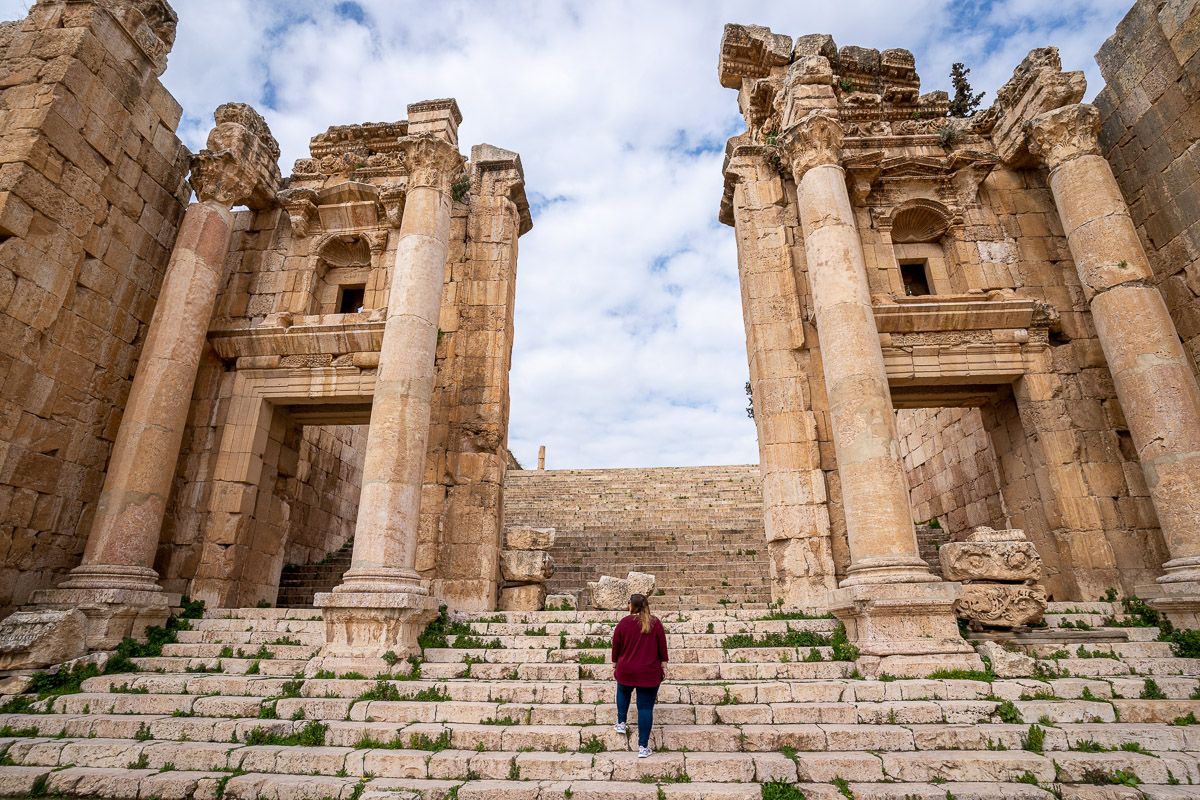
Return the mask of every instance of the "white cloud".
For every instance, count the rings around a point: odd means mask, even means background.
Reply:
[[[728,21],[768,25],[782,33],[832,32],[839,45],[912,48],[927,89],[948,88],[949,64],[960,59],[972,67],[976,86],[991,95],[1030,47],[1057,43],[1069,68],[1086,70],[1094,89],[1101,84],[1091,57],[1129,5],[1129,0],[1058,0],[1052,8],[1040,0],[906,0],[844,0],[838,3],[708,0],[569,2],[522,1],[496,2],[389,0],[173,0],[182,22],[164,81],[186,109],[182,134],[191,148],[202,146],[215,106],[230,100],[248,101],[264,113],[282,144],[284,172],[307,151],[307,139],[330,125],[403,118],[410,101],[456,96],[465,116],[461,132],[464,148],[483,140],[522,153],[531,198],[537,205],[534,230],[521,241],[513,377],[511,448],[524,463],[534,462],[538,443],[546,443],[551,468],[755,462],[754,426],[744,413],[747,370],[732,232],[715,221],[721,191],[720,160],[724,139],[741,129],[734,93],[717,85],[716,64],[722,25]],[[27,0],[0,0],[0,18],[18,16]]]

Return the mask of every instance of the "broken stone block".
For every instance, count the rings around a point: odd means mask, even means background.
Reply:
[[[537,611],[542,609],[546,596],[545,587],[542,583],[508,587],[500,589],[499,606],[499,611]]]
[[[86,652],[86,627],[87,619],[83,613],[77,610],[38,610],[17,612],[0,622],[0,669],[35,669],[42,668],[81,656]]]
[[[1042,587],[1033,585],[973,583],[963,585],[959,598],[955,601],[954,612],[958,617],[990,627],[1020,627],[1039,621],[1044,615],[1047,603],[1046,593]]]
[[[501,562],[502,574],[505,581],[516,583],[543,583],[554,574],[554,560],[545,550],[506,550],[501,552]]]
[[[556,532],[554,528],[536,528],[525,526],[513,526],[507,528],[505,532],[505,549],[526,551],[541,550],[547,550],[552,547],[555,541]]]
[[[588,583],[592,607],[601,610],[623,610],[628,607],[629,597],[634,593],[652,596],[655,588],[655,576],[647,573],[631,572],[624,579],[610,576],[603,576],[597,581]]]
[[[1036,663],[1035,659],[1025,654],[1009,651],[995,642],[985,641],[976,645],[977,652],[991,663],[993,672],[999,677],[1008,678],[1028,677],[1033,675]]]

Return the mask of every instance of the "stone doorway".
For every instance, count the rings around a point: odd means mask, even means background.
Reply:
[[[238,375],[222,432],[201,556],[189,593],[212,608],[277,605],[283,565],[319,563],[353,538],[371,406],[368,387],[341,385],[334,374],[303,388],[277,381],[265,370]]]

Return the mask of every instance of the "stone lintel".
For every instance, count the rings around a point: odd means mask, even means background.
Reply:
[[[895,304],[873,306],[873,311],[879,333],[899,333],[943,331],[988,330],[1002,329],[1021,330],[1033,327],[1038,301],[1025,299],[1003,300],[964,299],[960,300],[925,302],[899,302]]]
[[[335,321],[327,318],[332,315],[278,316],[257,327],[211,328],[208,335],[210,342],[219,357],[229,360],[250,357],[331,354],[335,356],[361,352],[378,352],[382,345],[385,309],[373,309],[369,312],[342,315]]]

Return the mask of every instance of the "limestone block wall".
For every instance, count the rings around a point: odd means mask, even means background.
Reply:
[[[1001,529],[1005,519],[1002,497],[999,488],[998,466],[989,436],[978,408],[942,408],[938,409],[903,409],[897,412],[897,426],[903,450],[903,458],[910,484],[914,521],[925,522],[936,519],[951,536],[964,534],[980,524]]]
[[[1200,183],[1200,121],[1194,107],[1200,95],[1200,15],[1189,0],[1138,0],[1095,56],[1107,84],[1094,101],[1102,113],[1101,140],[1148,255],[1157,283],[1195,368],[1200,372]]]
[[[0,616],[25,601],[34,589],[51,586],[80,560],[114,436],[188,193],[184,180],[190,156],[175,133],[182,109],[158,81],[174,38],[175,16],[165,2],[40,0],[22,21],[0,25]]]

